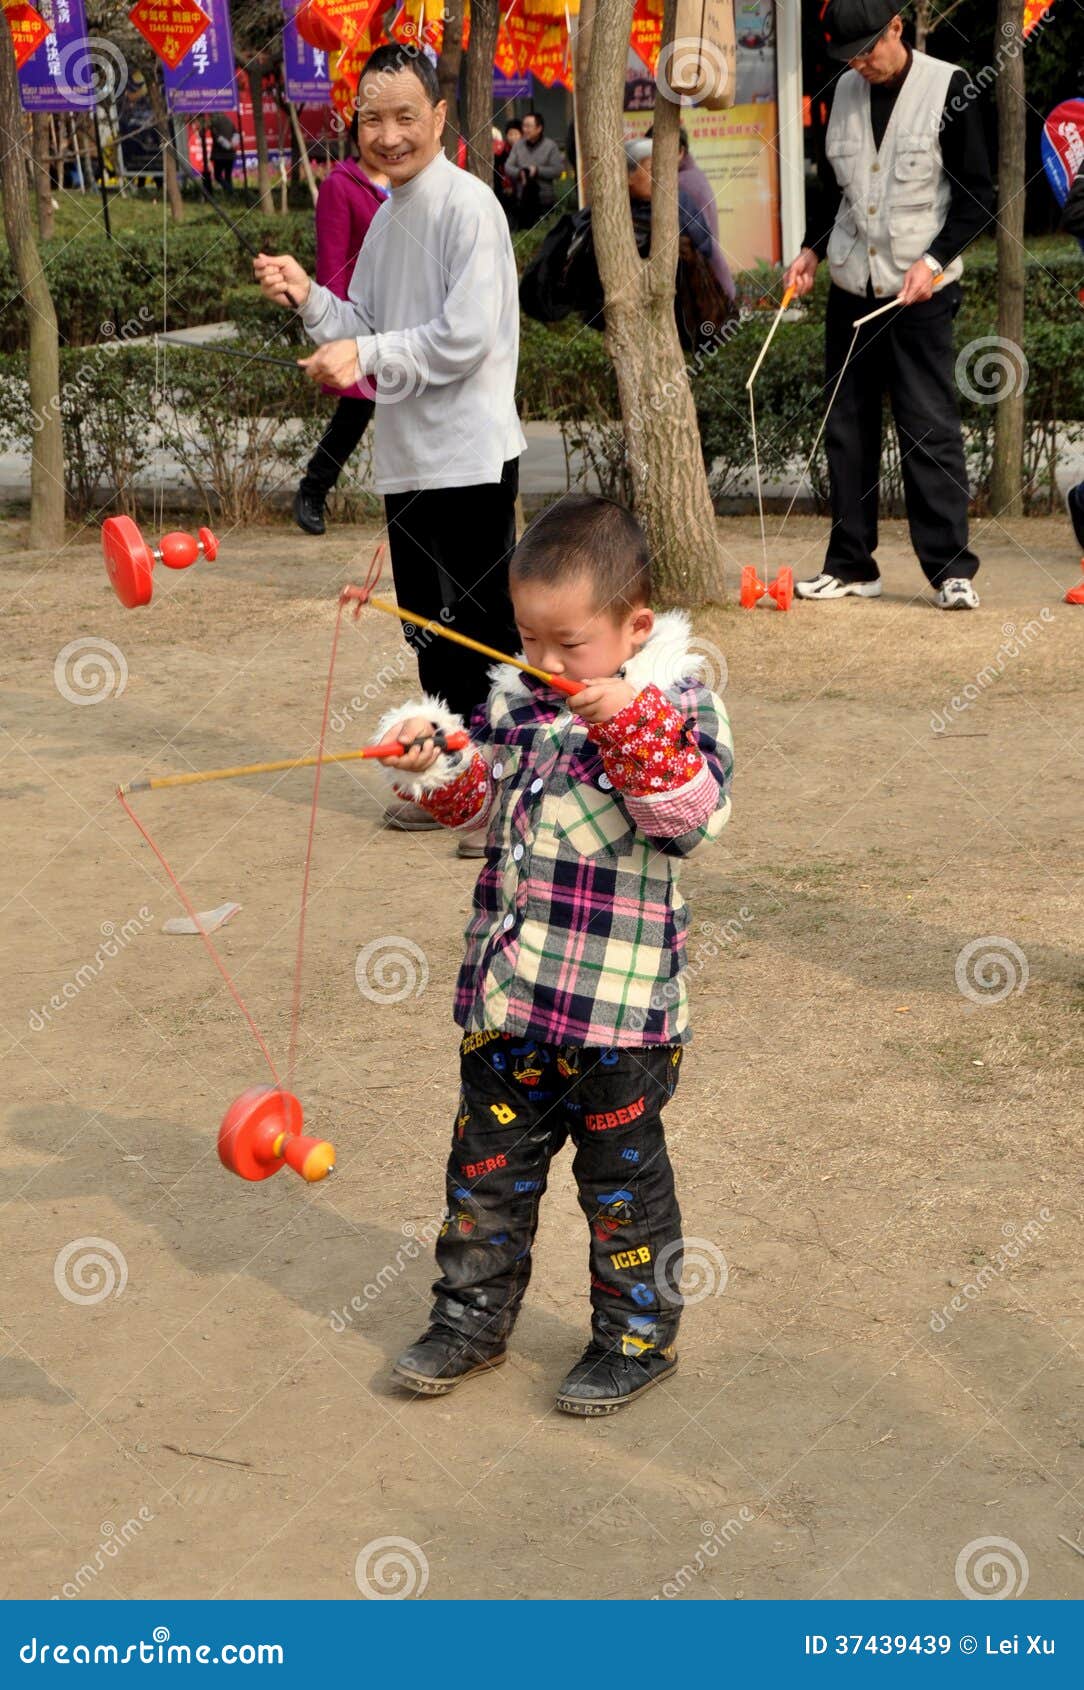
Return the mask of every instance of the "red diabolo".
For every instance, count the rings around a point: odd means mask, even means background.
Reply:
[[[172,569],[187,568],[201,556],[211,562],[217,556],[217,538],[207,527],[201,527],[196,536],[180,532],[171,532],[162,538],[157,548],[152,549],[143,538],[138,526],[129,516],[107,518],[102,528],[102,543],[107,573],[120,602],[129,609],[148,604],[152,598],[154,565],[159,562]]]
[[[244,1179],[255,1182],[268,1178],[288,1164],[308,1182],[319,1181],[335,1170],[335,1148],[325,1141],[303,1136],[303,1113],[301,1104],[293,1094],[277,1088],[255,1087],[245,1092],[231,1105],[220,1126],[218,1137],[218,1154],[224,1166]]]
[[[794,583],[793,570],[788,567],[781,568],[775,580],[769,585],[759,580],[754,566],[745,566],[741,571],[740,603],[743,608],[752,609],[765,597],[772,599],[780,611],[788,611],[794,599]]]

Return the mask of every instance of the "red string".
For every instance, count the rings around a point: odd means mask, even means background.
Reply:
[[[187,913],[192,920],[215,966],[221,975],[243,1015],[267,1063],[277,1087],[281,1088],[281,1082],[268,1048],[255,1023],[252,1016],[210,938],[204,929],[192,904],[167,860],[147,829],[132,810],[120,788],[115,792],[122,806],[165,870]]]
[[[374,589],[379,582],[384,545],[381,541],[374,552],[364,581],[361,587],[349,585],[343,588],[340,599],[341,606],[351,602],[355,605],[354,614],[356,621],[363,606],[367,603]]]

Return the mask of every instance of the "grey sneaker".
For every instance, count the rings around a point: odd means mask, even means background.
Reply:
[[[936,602],[938,607],[944,610],[973,610],[979,608],[980,601],[969,578],[950,578],[943,583],[938,593]]]
[[[384,825],[391,829],[410,832],[438,830],[441,826],[423,807],[408,800],[401,800],[386,806],[384,813]]]
[[[477,829],[463,832],[458,836],[456,854],[458,858],[485,858],[488,829]]]

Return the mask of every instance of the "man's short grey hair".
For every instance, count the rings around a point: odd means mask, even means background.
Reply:
[[[651,141],[641,138],[624,142],[624,147],[628,171],[631,173],[652,156],[652,145]]]

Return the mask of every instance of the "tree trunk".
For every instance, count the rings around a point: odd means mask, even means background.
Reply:
[[[998,128],[998,334],[1007,356],[1008,371],[1004,391],[997,405],[990,493],[992,511],[998,516],[1015,516],[1024,513],[1023,487],[1025,426],[1024,334],[1025,330],[1025,265],[1024,224],[1026,177],[1026,105],[1022,26],[1024,0],[998,0],[998,31],[996,50],[1001,66],[997,88]]]
[[[171,142],[173,136],[172,121],[159,78],[161,73],[156,65],[147,79],[149,97],[155,122],[163,137],[163,168],[164,190],[169,204],[171,219],[174,223],[182,222],[184,215],[184,206],[179,183],[176,159]]]
[[[10,29],[0,26],[0,177],[5,233],[17,281],[25,300],[29,322],[29,378],[31,415],[37,425],[33,432],[29,548],[58,551],[64,540],[64,463],[59,391],[59,344],[56,314],[33,231],[27,182],[25,125],[19,102],[15,61]]]
[[[244,67],[248,83],[253,115],[253,124],[257,155],[257,208],[264,214],[274,215],[274,201],[263,105],[263,80],[259,58],[253,58]]]
[[[915,15],[914,19],[915,39],[915,45],[918,51],[925,51],[927,39],[930,29],[930,8],[931,0],[915,0]]]
[[[447,103],[447,118],[443,135],[443,147],[446,155],[452,162],[456,162],[461,128],[458,97],[460,71],[463,57],[462,43],[464,0],[445,0],[442,47],[436,68],[441,97]],[[489,166],[492,172],[492,154]]]
[[[50,153],[49,118],[46,113],[35,113],[32,118],[32,151],[39,238],[43,241],[51,239],[55,232],[55,219],[53,205],[49,157]]]
[[[466,73],[464,89],[464,131],[467,167],[470,173],[491,185],[493,181],[493,153],[491,136],[493,112],[493,70],[501,13],[500,0],[471,0],[471,27],[466,59]]]
[[[633,233],[623,142],[623,104],[627,55],[634,0],[608,0],[605,27],[591,30],[588,72],[580,91],[585,160],[590,176],[594,245],[605,296],[606,342],[616,373],[636,513],[648,535],[658,591],[664,601],[690,606],[723,597],[723,555],[708,487],[688,374],[676,327],[674,301],[678,245],[677,186],[679,107],[657,92],[654,120],[651,258],[640,260]],[[673,41],[676,0],[664,0],[663,44]]]

